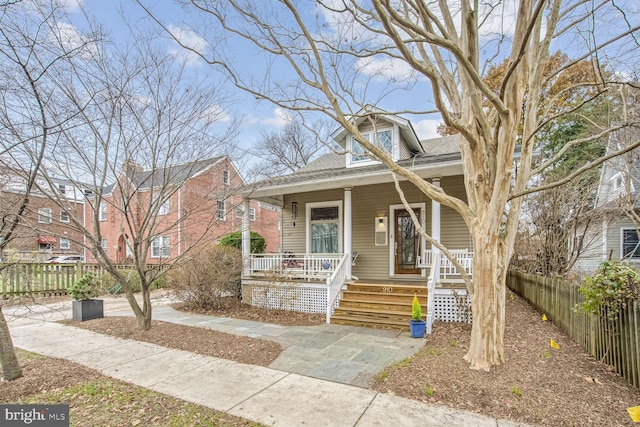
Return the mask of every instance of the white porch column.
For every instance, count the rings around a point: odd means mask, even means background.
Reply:
[[[430,271],[431,280],[427,282],[428,290],[427,315],[426,328],[427,335],[432,333],[432,326],[435,316],[435,284],[440,280],[439,275],[440,275],[439,260],[436,271]],[[431,237],[440,243],[441,235],[441,220],[440,203],[432,199]],[[439,258],[440,254],[439,249],[432,245],[431,249],[433,258]],[[440,177],[432,178],[432,184],[437,187],[440,187]]]
[[[431,230],[431,237],[435,240],[439,242],[441,238],[440,234],[441,226],[440,203],[432,199],[432,207]],[[432,178],[432,184],[437,187],[440,187],[440,178]],[[437,248],[433,247],[432,246],[432,251],[436,252]]]
[[[346,266],[347,278],[351,280],[352,266],[351,256],[352,250],[352,210],[351,187],[344,188],[344,251],[347,255],[347,264]]]
[[[249,275],[250,271],[250,199],[245,199],[243,200],[242,231],[242,261],[243,269],[242,273],[245,277]]]

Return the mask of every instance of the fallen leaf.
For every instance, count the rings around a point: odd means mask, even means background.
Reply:
[[[640,406],[637,406],[633,407],[627,408],[627,410],[633,422],[640,422]]]
[[[542,317],[542,321],[546,321],[548,320],[546,314],[543,314]]]
[[[559,343],[558,345],[553,339],[550,339],[550,347],[551,347],[555,349],[560,349]]]
[[[584,377],[584,379],[588,382],[594,383],[597,384],[602,384],[597,378],[591,377]]]

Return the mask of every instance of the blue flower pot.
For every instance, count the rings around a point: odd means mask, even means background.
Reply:
[[[426,322],[422,320],[417,321],[413,320],[409,321],[411,336],[414,338],[423,338],[425,334],[426,324]]]

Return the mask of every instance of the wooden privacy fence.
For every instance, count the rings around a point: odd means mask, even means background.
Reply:
[[[104,269],[99,264],[79,263],[64,264],[42,263],[9,263],[0,265],[0,295],[4,298],[33,293],[47,295],[65,294],[71,285],[86,273],[93,273],[99,276],[104,274]],[[130,269],[132,266],[119,266],[118,268]]]
[[[640,302],[636,300],[629,302],[626,309],[621,310],[617,319],[613,321],[609,320],[606,312],[601,312],[598,316],[585,313],[579,313],[574,310],[575,306],[584,302],[584,297],[579,291],[579,285],[552,278],[543,277],[509,270],[507,277],[507,287],[530,302],[539,312],[543,313],[594,357],[602,362],[614,367],[615,371],[636,387],[640,388]]]

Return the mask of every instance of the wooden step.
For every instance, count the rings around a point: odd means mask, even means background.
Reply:
[[[388,284],[380,284],[358,283],[353,283],[348,285],[348,290],[389,294],[400,294],[413,296],[414,294],[421,295],[427,295],[427,289],[426,282],[424,286],[420,286]]]
[[[411,319],[411,311],[395,311],[366,308],[350,307],[345,308],[339,307],[335,309],[335,315],[346,316],[356,316],[363,317],[375,320],[377,319],[384,320],[395,320],[407,322]]]
[[[366,308],[395,311],[403,311],[411,313],[412,307],[412,302],[382,302],[375,300],[364,300],[352,299],[345,297],[340,300],[340,307],[343,308],[353,307],[362,308]],[[422,311],[425,313],[427,308],[425,300],[421,305]]]
[[[413,300],[413,295],[386,293],[381,293],[362,291],[355,291],[350,289],[343,291],[343,299],[375,301],[384,302],[406,302],[411,304]],[[418,299],[422,304],[426,304],[427,295],[419,295]]]
[[[359,316],[348,316],[334,315],[331,319],[331,323],[344,325],[366,327],[380,329],[389,329],[407,331],[409,330],[409,326],[408,321],[402,321],[378,319],[373,320],[370,318]]]
[[[427,306],[427,286],[421,286],[386,284],[355,283],[349,285],[344,291],[338,307],[331,319],[331,323],[356,326],[387,329],[393,329],[405,331],[409,330],[409,321],[412,315],[412,304],[414,295],[417,295],[422,308],[423,318],[426,318]]]

